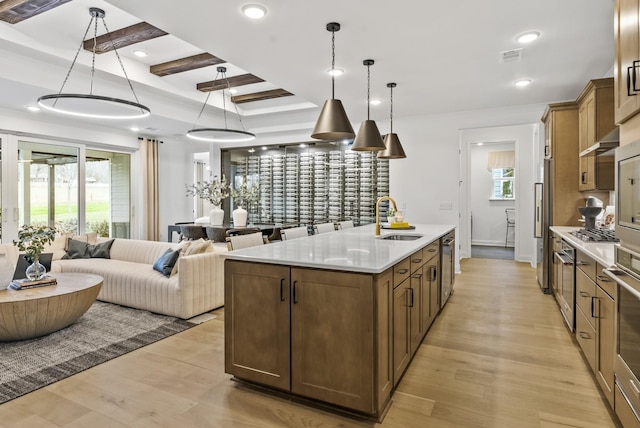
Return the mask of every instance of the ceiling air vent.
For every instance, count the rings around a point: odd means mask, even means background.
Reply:
[[[499,58],[499,62],[502,63],[520,61],[522,58],[522,48],[516,48],[518,49],[513,49],[505,51],[500,52]]]

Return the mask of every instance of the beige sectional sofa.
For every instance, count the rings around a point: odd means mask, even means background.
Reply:
[[[168,277],[153,269],[154,262],[168,249],[176,249],[178,244],[161,242],[115,238],[110,250],[110,258],[61,259],[60,248],[51,248],[54,253],[51,272],[80,272],[97,274],[103,277],[105,281],[97,299],[104,301],[186,319],[193,317],[224,305],[224,260],[220,254],[226,248],[210,246],[202,253],[180,256],[177,261],[177,272]],[[4,244],[6,252],[15,253],[8,254],[10,259],[17,260],[17,252],[12,244]],[[109,239],[97,238],[97,243],[103,242]]]

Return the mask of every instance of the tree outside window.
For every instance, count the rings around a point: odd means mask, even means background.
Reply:
[[[493,192],[490,199],[515,199],[515,190],[514,186],[515,172],[515,168],[492,168]]]

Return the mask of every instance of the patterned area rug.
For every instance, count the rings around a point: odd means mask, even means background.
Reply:
[[[16,342],[0,343],[0,404],[23,395],[144,346],[195,326],[195,323],[171,317],[97,301],[90,308],[77,322],[62,330],[40,338]]]

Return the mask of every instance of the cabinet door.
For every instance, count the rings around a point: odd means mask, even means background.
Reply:
[[[591,369],[595,369],[596,351],[596,333],[594,329],[587,320],[587,315],[583,314],[582,310],[578,308],[576,311],[575,330],[576,328],[576,339],[582,350],[588,362]]]
[[[441,268],[440,261],[439,257],[435,257],[429,264],[432,274],[430,281],[430,292],[431,296],[430,301],[430,320],[429,324],[431,325],[435,319],[439,312],[441,307],[439,300],[440,293],[441,273]]]
[[[593,156],[580,156],[579,183],[579,191],[595,190],[595,164],[596,158]]]
[[[639,17],[639,0],[616,0],[616,6],[614,15],[615,53],[615,68],[614,72],[615,82],[615,120],[618,124],[623,122],[637,112],[640,105],[638,99],[640,95],[630,96],[628,92],[628,67],[632,67],[633,61],[640,60]],[[640,70],[636,70],[636,78],[640,80]]]
[[[393,290],[393,296],[393,357],[394,379],[394,386],[396,386],[408,365],[411,358],[411,346],[409,328],[410,323],[409,290],[409,281],[405,281]]]
[[[291,390],[297,394],[368,413],[375,413],[374,396],[375,385],[374,366],[374,318],[373,279],[371,275],[297,268],[291,268]]]
[[[578,131],[579,149],[578,153],[579,153],[585,150],[590,146],[589,137],[589,120],[587,100],[584,100],[580,105],[578,112],[579,124]]]
[[[599,287],[596,288],[597,316],[597,341],[596,378],[605,396],[613,408],[614,390],[614,360],[616,352],[616,336],[615,313],[616,309],[615,302],[610,296]]]
[[[284,266],[247,263],[228,260],[225,263],[225,370],[236,377],[281,389],[289,390],[291,386],[290,379],[290,313],[289,268]]]
[[[421,268],[419,271],[413,274],[410,279],[409,301],[410,315],[410,326],[409,328],[411,340],[411,356],[415,353],[421,342],[426,330],[423,330],[422,315],[423,301],[429,294],[425,287],[429,285],[427,284]]]
[[[438,274],[439,268],[439,257],[434,257],[425,264],[423,268],[423,273],[425,280],[425,292],[422,297],[421,306],[421,319],[423,334],[424,336],[433,322],[440,308],[438,300],[439,292]]]
[[[547,159],[553,159],[552,144],[552,130],[553,122],[552,117],[553,113],[550,113],[549,116],[545,122],[545,135],[544,158]]]

